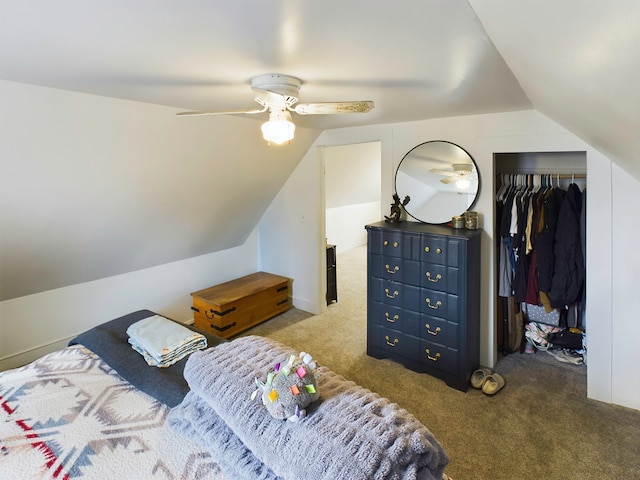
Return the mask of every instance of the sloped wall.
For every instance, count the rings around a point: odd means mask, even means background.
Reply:
[[[257,271],[258,261],[258,234],[254,231],[243,245],[222,251],[150,268],[57,289],[0,302],[0,370],[17,367],[33,360],[44,354],[64,347],[70,338],[96,325],[140,309],[148,309],[184,322],[194,318],[190,309],[193,301],[189,293]]]
[[[507,2],[500,0],[468,0],[471,6],[494,44],[517,79],[536,110],[557,122],[617,163],[621,168],[640,181],[640,164],[637,153],[640,149],[640,91],[637,87],[640,82],[640,29],[638,25],[640,17],[640,3],[635,0],[618,0],[614,3],[591,0],[578,3],[568,0],[549,2],[541,9],[538,2]]]
[[[270,147],[261,139],[258,120],[232,117],[175,118],[176,109],[10,82],[0,81],[0,288],[0,368],[22,363],[64,344],[66,339],[96,325],[139,308],[149,308],[182,321],[191,318],[189,293],[258,270],[257,222],[319,132],[298,127],[295,141],[283,148]]]
[[[0,248],[0,301],[94,280],[236,247],[244,243],[271,201],[318,133],[304,128],[297,129],[295,142],[282,147],[269,147],[260,135],[259,122],[248,117],[175,117],[177,109],[2,81],[0,87],[0,221],[2,228]]]

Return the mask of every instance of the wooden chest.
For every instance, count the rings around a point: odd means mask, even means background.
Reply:
[[[289,278],[264,272],[259,272],[192,293],[195,326],[209,332],[226,339],[234,336],[291,308],[292,282]]]

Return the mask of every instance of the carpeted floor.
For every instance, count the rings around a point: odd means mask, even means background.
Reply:
[[[246,332],[273,338],[298,350],[310,352],[319,363],[371,390],[375,391],[410,411],[436,435],[450,456],[451,462],[446,471],[455,480],[586,479],[640,479],[640,411],[586,399],[586,367],[561,363],[546,353],[507,355],[495,368],[506,380],[506,387],[495,396],[487,396],[471,387],[466,394],[448,387],[445,383],[428,375],[415,373],[391,361],[374,359],[366,355],[366,246],[337,254],[338,302],[330,305],[323,314],[313,316],[296,308]]]

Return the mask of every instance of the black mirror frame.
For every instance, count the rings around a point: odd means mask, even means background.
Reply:
[[[473,156],[465,149],[459,145],[449,141],[443,140],[430,140],[417,145],[408,151],[403,157],[397,166],[394,178],[394,189],[395,195],[401,198],[410,197],[409,192],[397,192],[397,177],[403,162],[409,155],[417,149],[427,144],[434,143],[445,143],[458,148],[466,154],[473,164],[476,170],[477,178],[477,187],[473,201],[468,206],[463,212],[456,212],[451,215],[463,215],[465,211],[469,211],[477,204],[481,189],[481,177],[479,168]],[[441,222],[433,222],[418,218],[407,209],[407,205],[403,204],[402,207],[405,212],[408,216],[421,223],[439,225],[445,224],[451,222],[451,219]]]

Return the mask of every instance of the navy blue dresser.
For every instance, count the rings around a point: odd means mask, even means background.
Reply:
[[[365,226],[368,233],[368,255],[367,352],[371,357],[392,359],[415,371],[427,373],[442,379],[450,386],[466,392],[472,372],[479,367],[480,323],[480,230],[453,229],[445,226],[408,222],[393,224],[381,222]]]

